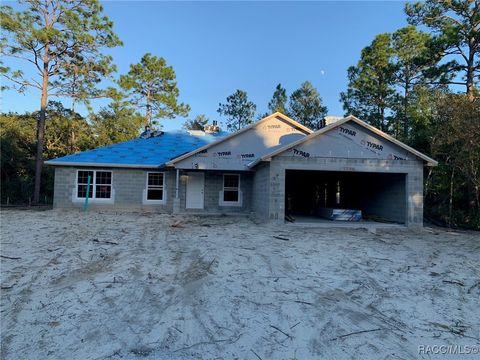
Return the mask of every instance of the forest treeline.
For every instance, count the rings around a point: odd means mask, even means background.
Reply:
[[[147,53],[125,73],[117,76],[113,58],[104,54],[105,49],[123,44],[113,31],[113,26],[97,0],[82,0],[66,2],[54,0],[19,1],[25,7],[20,11],[7,6],[1,6],[2,37],[0,43],[2,58],[11,57],[23,62],[35,75],[27,75],[19,68],[10,68],[0,61],[0,74],[5,78],[3,85],[21,92],[31,89],[39,90],[39,111],[24,114],[4,113],[0,115],[1,157],[1,203],[17,204],[51,202],[53,194],[53,171],[43,165],[43,160],[135,138],[145,125],[161,127],[161,120],[178,116],[189,117],[190,106],[180,102],[175,70],[162,58]],[[442,225],[480,229],[480,104],[478,87],[480,75],[480,8],[477,0],[428,0],[424,2],[405,4],[405,15],[409,25],[394,32],[378,34],[361,52],[357,62],[347,69],[348,87],[338,96],[346,114],[352,114],[439,161],[439,166],[425,169],[425,218]],[[272,99],[266,105],[268,113],[279,111],[313,129],[318,129],[328,111],[318,91],[311,82],[306,81],[290,93],[279,83],[273,91]],[[249,99],[246,91],[238,89],[218,105],[218,115],[227,130],[235,131],[265,116],[257,112],[257,105]],[[184,128],[201,129],[212,120],[199,114],[185,121]],[[91,103],[101,98],[109,99],[109,104],[95,111]],[[78,104],[87,104],[88,116],[82,116],[75,110]],[[111,86],[104,86],[104,79],[110,79]]]

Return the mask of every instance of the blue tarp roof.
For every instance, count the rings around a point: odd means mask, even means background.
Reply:
[[[51,165],[84,165],[119,166],[126,165],[144,167],[150,166],[155,167],[160,166],[172,159],[220,139],[226,133],[209,134],[194,136],[185,131],[177,131],[173,132],[165,132],[161,135],[148,138],[140,138],[90,150],[54,159],[45,162]]]

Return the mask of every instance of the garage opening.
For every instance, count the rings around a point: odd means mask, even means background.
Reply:
[[[287,170],[285,184],[285,212],[286,218],[305,217],[312,217],[330,219],[335,219],[331,215],[334,211],[338,214],[348,214],[343,218],[339,217],[338,219],[347,220],[347,216],[352,216],[348,220],[358,220],[356,215],[361,214],[361,219],[375,221],[406,224],[406,174],[388,173],[342,172],[299,170]],[[338,209],[349,210],[353,211],[339,211]]]

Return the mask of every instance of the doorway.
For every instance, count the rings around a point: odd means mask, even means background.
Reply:
[[[186,209],[204,209],[204,173],[198,172],[192,172],[188,173],[186,193]]]

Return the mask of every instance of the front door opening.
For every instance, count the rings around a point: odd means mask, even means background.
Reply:
[[[204,173],[198,172],[192,172],[188,174],[186,190],[186,209],[204,209]]]

